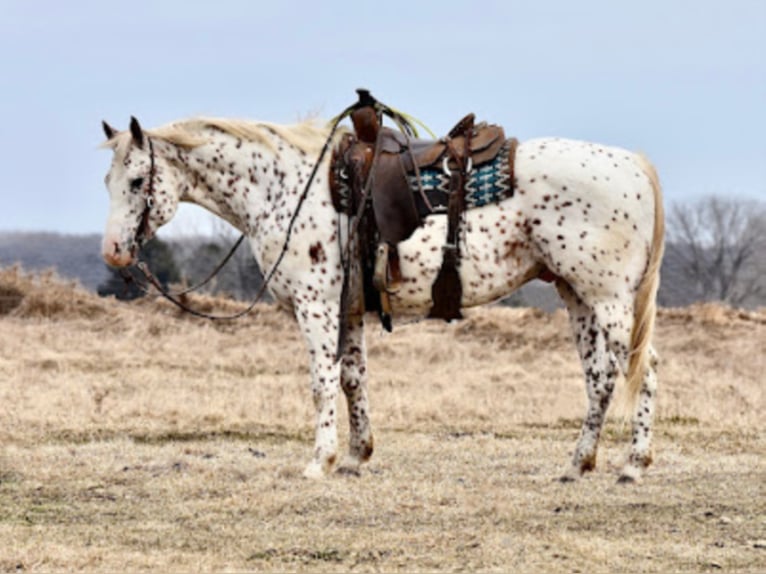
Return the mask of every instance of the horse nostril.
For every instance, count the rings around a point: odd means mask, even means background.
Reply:
[[[121,249],[118,243],[117,242],[113,242],[114,249],[114,253],[116,254],[120,254],[121,253]]]

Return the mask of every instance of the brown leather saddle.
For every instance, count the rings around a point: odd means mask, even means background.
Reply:
[[[513,181],[513,160],[517,140],[506,140],[502,127],[484,123],[476,124],[474,114],[468,114],[444,137],[437,140],[412,139],[406,133],[382,126],[380,110],[371,105],[360,107],[350,114],[355,132],[346,134],[334,151],[330,173],[330,186],[334,205],[337,211],[358,219],[358,235],[365,287],[365,303],[368,310],[378,310],[385,328],[391,330],[389,294],[396,292],[402,280],[396,244],[410,237],[428,215],[435,213],[448,213],[448,231],[443,249],[444,257],[442,267],[432,288],[433,306],[428,316],[449,320],[462,317],[460,310],[462,291],[458,270],[460,257],[459,242],[460,221],[466,205],[466,182],[472,170],[495,160],[502,153],[508,153],[509,182]],[[448,192],[441,204],[428,195],[421,182],[421,172],[439,170],[449,179]]]

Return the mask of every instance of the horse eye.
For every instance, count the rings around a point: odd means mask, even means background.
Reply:
[[[143,185],[144,179],[143,177],[139,177],[132,180],[131,179],[130,185],[131,189],[135,191],[140,189]]]

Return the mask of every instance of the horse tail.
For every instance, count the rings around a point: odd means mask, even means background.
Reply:
[[[660,280],[660,269],[664,248],[665,225],[662,192],[658,175],[655,168],[645,156],[637,154],[638,163],[648,178],[653,191],[654,209],[654,227],[648,262],[642,278],[637,288],[634,303],[634,321],[631,334],[630,349],[626,379],[627,403],[634,406],[638,399],[643,382],[645,371],[649,364],[649,355],[657,309],[656,298]]]

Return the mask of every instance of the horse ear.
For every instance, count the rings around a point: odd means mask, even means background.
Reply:
[[[114,128],[105,121],[102,121],[102,126],[107,139],[108,140],[112,139],[118,132],[118,130]]]
[[[144,140],[144,136],[143,131],[137,119],[133,116],[131,116],[130,127],[130,131],[135,144],[140,148],[144,147],[143,146]]]

